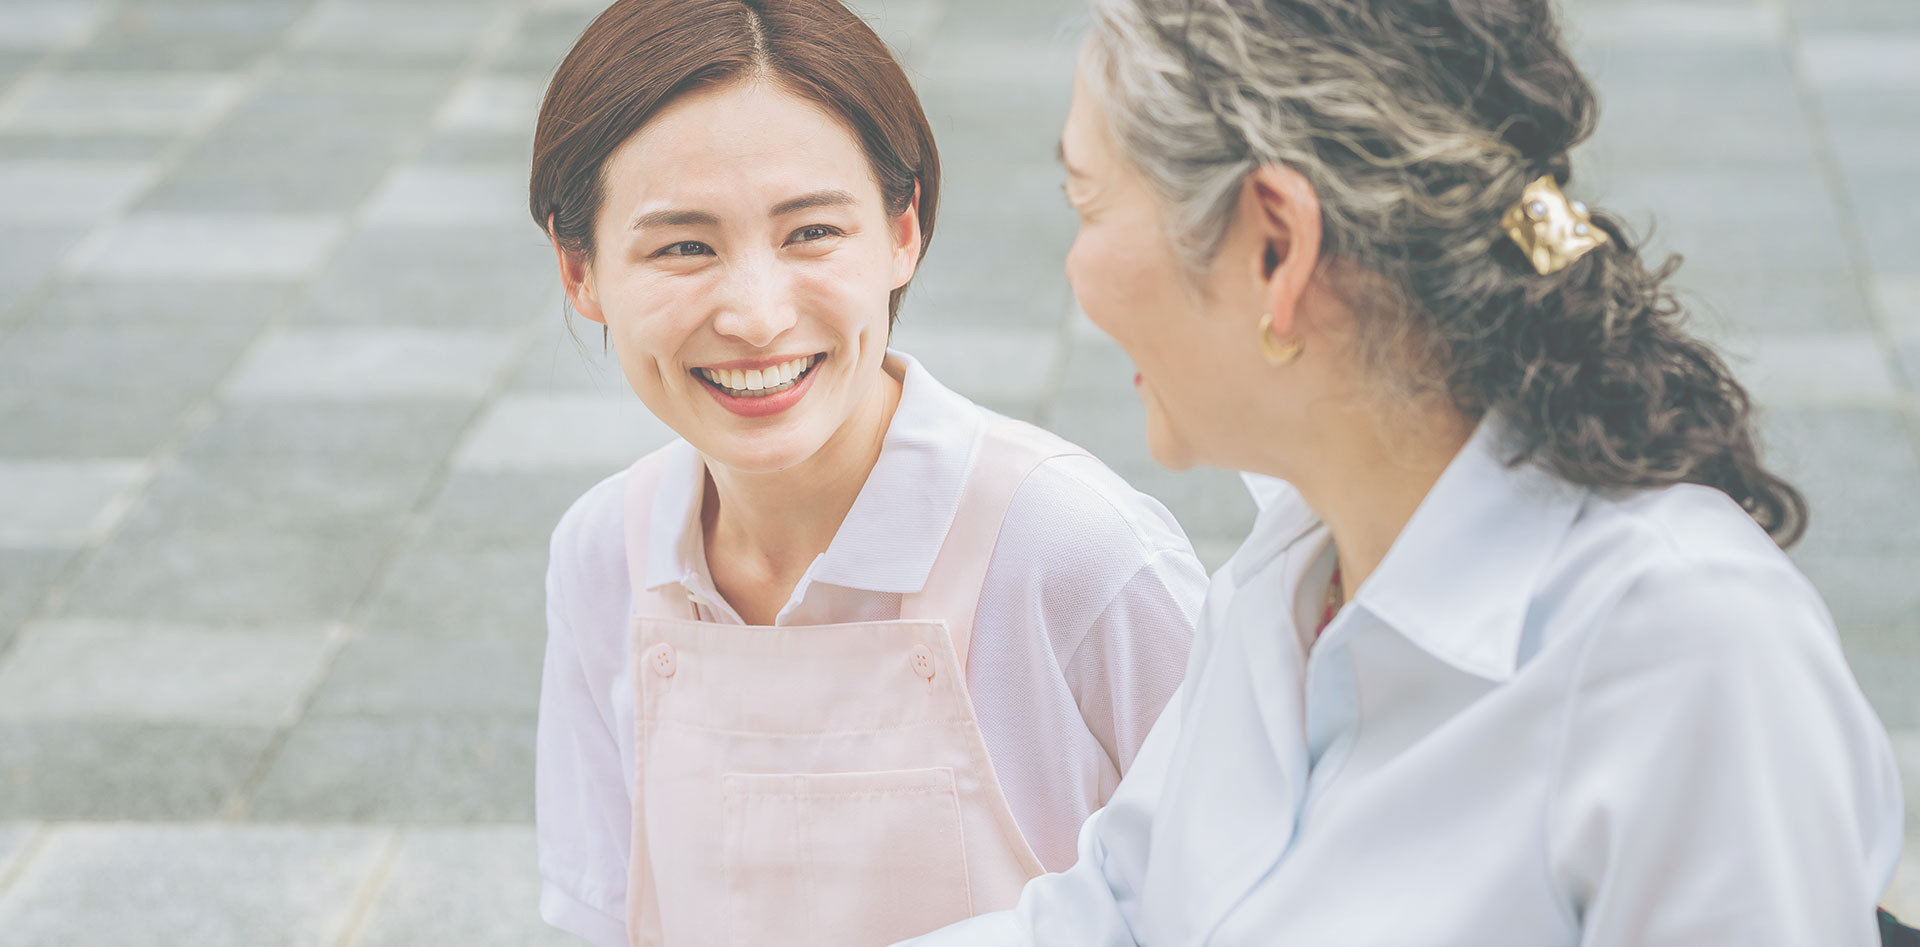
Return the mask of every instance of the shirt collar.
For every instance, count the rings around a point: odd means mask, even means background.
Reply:
[[[1526,615],[1538,581],[1588,495],[1588,490],[1556,477],[1532,462],[1512,466],[1506,424],[1489,414],[1429,492],[1377,568],[1358,591],[1353,603],[1445,663],[1491,681],[1505,681],[1515,674]]]
[[[914,594],[923,588],[957,511],[984,418],[973,403],[937,382],[912,356],[889,349],[884,369],[902,381],[902,392],[882,444],[879,458],[825,553],[817,558],[803,580],[880,593]],[[669,448],[681,454],[667,462],[653,502],[645,581],[650,589],[686,580],[698,570],[691,558],[698,549],[699,505],[705,487],[705,460],[684,440]]]

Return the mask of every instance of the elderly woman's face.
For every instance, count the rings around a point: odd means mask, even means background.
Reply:
[[[609,157],[589,281],[625,375],[647,408],[705,455],[735,469],[765,471],[789,468],[812,456],[881,391],[891,292],[912,277],[919,238],[913,212],[889,219],[865,155],[844,125],[813,103],[768,82],[743,82],[684,97],[665,109]]]
[[[1106,120],[1098,88],[1083,68],[1076,80],[1072,106],[1062,135],[1061,154],[1068,171],[1067,194],[1080,217],[1080,228],[1067,260],[1067,274],[1083,312],[1126,351],[1136,367],[1135,386],[1146,408],[1149,447],[1157,461],[1175,470],[1202,464],[1235,466],[1233,444],[1246,441],[1251,409],[1244,394],[1263,382],[1253,331],[1261,303],[1251,263],[1242,274],[1228,263],[1196,278],[1183,267],[1168,236],[1163,204],[1140,173],[1117,149]]]

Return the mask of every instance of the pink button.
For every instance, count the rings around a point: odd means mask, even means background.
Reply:
[[[916,645],[911,650],[909,656],[909,663],[915,673],[925,679],[931,679],[935,672],[935,665],[933,651],[924,645]]]
[[[664,678],[673,676],[676,670],[676,654],[674,649],[670,644],[660,643],[650,648],[645,659],[647,664],[655,673]]]

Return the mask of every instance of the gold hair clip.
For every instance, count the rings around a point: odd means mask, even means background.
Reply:
[[[1502,219],[1502,227],[1527,256],[1536,270],[1544,276],[1557,272],[1610,239],[1607,233],[1592,224],[1588,207],[1579,201],[1568,201],[1552,175],[1545,175],[1528,185],[1520,201],[1507,211]]]

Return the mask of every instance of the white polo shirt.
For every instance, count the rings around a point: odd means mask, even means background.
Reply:
[[[967,683],[994,766],[1014,816],[1050,871],[1073,864],[1076,829],[1110,795],[1181,677],[1206,582],[1205,572],[1168,510],[1089,457],[1066,457],[1044,462],[1016,492],[987,572],[972,637]],[[602,946],[623,945],[634,765],[632,681],[626,647],[631,601],[624,529],[625,471],[594,486],[568,511],[554,532],[547,583],[549,632],[539,720],[536,789],[543,918]],[[827,550],[812,563],[775,619],[782,626],[898,619],[903,596],[921,590],[946,536],[962,492],[969,453],[986,412],[938,383],[912,357],[890,352],[904,386],[875,467]],[[678,583],[705,622],[743,623],[713,587],[695,511],[704,490],[704,463],[691,445],[679,440],[653,503],[651,540],[645,580],[649,587]]]

